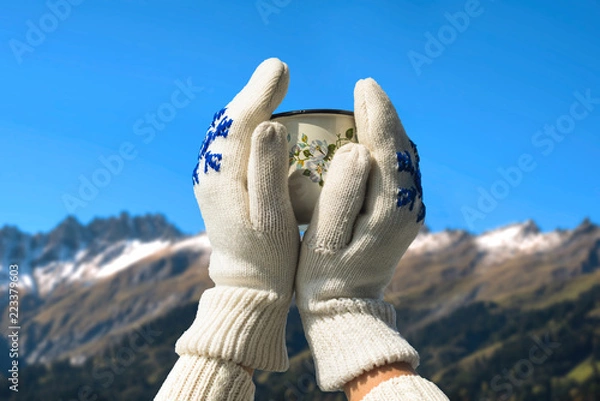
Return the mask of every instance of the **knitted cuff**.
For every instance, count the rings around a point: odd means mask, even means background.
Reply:
[[[310,304],[307,310],[301,311],[304,329],[314,357],[318,384],[323,391],[339,391],[347,382],[376,367],[396,362],[407,362],[414,368],[419,364],[419,355],[398,332],[395,323],[395,310],[392,306],[382,301],[358,299],[335,299],[327,301]]]
[[[184,355],[179,358],[153,401],[250,401],[254,399],[255,388],[250,374],[241,367],[231,362],[191,355]]]
[[[449,401],[448,397],[433,383],[419,376],[400,376],[388,380],[378,385],[365,396],[361,401]]]
[[[285,328],[290,299],[283,299],[275,293],[244,288],[224,287],[215,287],[204,292],[200,300],[198,311],[194,322],[176,343],[176,352],[180,355],[188,354],[204,356],[231,361],[250,368],[272,371],[285,371],[289,365],[285,340]]]

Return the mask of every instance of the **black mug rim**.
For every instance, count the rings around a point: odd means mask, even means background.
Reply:
[[[276,118],[287,117],[298,115],[317,114],[332,114],[354,116],[354,112],[352,111],[340,109],[299,109],[301,110],[296,110],[284,112],[276,113],[271,116],[271,120]]]

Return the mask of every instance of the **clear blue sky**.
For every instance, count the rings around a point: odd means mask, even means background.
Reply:
[[[260,1],[74,0],[70,10],[56,8],[63,19],[51,16],[49,5],[64,1],[24,1],[3,3],[0,21],[0,225],[13,224],[28,232],[48,231],[69,214],[63,199],[66,193],[79,198],[80,177],[91,179],[103,165],[99,158],[117,154],[123,145],[130,158],[96,194],[86,194],[91,200],[71,211],[82,222],[127,211],[133,214],[161,212],[187,233],[204,230],[191,187],[191,172],[210,117],[241,89],[256,66],[267,57],[278,57],[290,65],[291,81],[288,94],[278,111],[319,107],[353,109],[353,86],[358,79],[371,76],[383,86],[396,106],[410,136],[418,144],[422,157],[423,186],[428,212],[426,223],[434,230],[462,228],[480,232],[513,222],[532,218],[545,230],[574,227],[586,216],[599,223],[600,179],[600,1],[584,0],[574,2],[538,0],[435,1],[429,0],[365,1],[269,0]],[[196,88],[192,100],[153,136],[144,115],[158,110],[188,77]],[[504,184],[498,169],[520,166],[521,176],[513,170],[512,183]],[[557,125],[564,132],[544,133],[544,125]],[[466,9],[470,14],[468,23],[455,14]],[[444,43],[428,43],[441,34]],[[455,15],[453,29],[446,14]]]

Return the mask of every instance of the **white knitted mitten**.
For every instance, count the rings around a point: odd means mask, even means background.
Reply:
[[[181,356],[156,399],[161,400],[230,399],[226,398],[194,398],[201,390],[192,385],[184,386],[186,394],[181,394],[181,386],[171,386],[181,382],[170,377],[188,374],[190,366],[198,367],[205,358],[227,361],[250,368],[283,372],[288,366],[285,333],[286,318],[291,300],[300,242],[298,228],[289,198],[287,181],[288,161],[286,131],[282,125],[268,121],[272,113],[286,94],[289,78],[287,65],[276,59],[270,59],[263,62],[256,70],[247,85],[226,107],[216,114],[200,150],[198,164],[193,174],[194,191],[200,207],[212,248],[209,271],[215,287],[204,292],[201,298],[196,318],[192,325],[176,343],[176,352]]]
[[[419,231],[425,214],[420,180],[419,159],[415,146],[407,136],[394,107],[387,96],[373,79],[358,81],[355,88],[355,117],[359,144],[346,144],[335,155],[311,222],[303,240],[296,280],[297,301],[304,327],[315,361],[319,386],[325,391],[338,391],[350,380],[375,367],[402,360],[415,367],[419,364],[418,354],[397,331],[393,306],[383,301],[383,291],[400,259]]]

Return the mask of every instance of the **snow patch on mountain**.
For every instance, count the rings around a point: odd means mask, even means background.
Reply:
[[[212,249],[207,233],[203,233],[198,235],[182,240],[174,244],[172,248],[173,251],[191,250],[198,251],[203,251]]]
[[[103,265],[96,265],[97,270],[94,274],[95,278],[104,278],[115,274],[136,262],[159,251],[167,248],[171,245],[171,241],[159,240],[143,243],[137,240],[132,241],[127,241],[120,254],[108,263]]]
[[[68,276],[73,272],[75,265],[73,262],[61,261],[54,261],[42,267],[39,267],[34,270],[34,277],[38,285],[38,295],[44,296],[59,285],[61,283],[67,281]]]
[[[185,237],[177,228],[168,223],[163,215],[151,215],[132,217],[124,212],[120,216],[103,219],[97,218],[86,225],[81,225],[74,216],[69,216],[48,233],[27,234],[12,226],[0,227],[0,290],[4,291],[10,282],[9,269],[10,264],[18,264],[20,288],[44,296],[63,283],[88,282],[112,276],[138,261],[146,257],[169,247]]]
[[[559,244],[564,235],[559,232],[541,233],[533,223],[528,222],[521,224],[514,224],[485,233],[476,238],[476,242],[479,248],[483,250],[496,250],[531,253],[547,250]]]
[[[79,250],[72,259],[56,261],[36,268],[34,274],[39,286],[39,295],[44,296],[62,283],[83,281],[91,282],[111,276],[125,269],[136,262],[155,253],[167,248],[171,245],[171,241],[159,240],[144,242],[137,240],[120,241],[107,247],[101,252],[90,257],[88,249]]]
[[[482,263],[487,264],[496,264],[519,255],[528,255],[545,252],[551,249],[561,246],[569,236],[569,232],[563,231],[557,231],[542,233],[533,221],[527,221],[523,223],[513,224],[490,231],[477,236],[473,236],[463,231],[447,230],[433,233],[426,230],[421,231],[407,250],[407,254],[417,256],[422,254],[439,252],[451,248],[467,238],[483,256]]]
[[[44,247],[31,242],[31,236],[21,233],[16,227],[6,226],[0,230],[0,290],[4,292],[10,282],[9,271],[11,265],[18,265],[19,288],[26,291],[36,291],[36,284],[33,276],[32,261],[39,257]]]
[[[568,233],[557,231],[542,233],[539,229],[531,220],[524,223],[514,224],[481,234],[474,240],[478,248],[485,253],[485,261],[489,263],[498,263],[521,254],[529,255],[544,252],[558,246],[565,240]]]
[[[426,253],[432,253],[449,247],[463,236],[464,232],[446,230],[441,232],[434,233],[428,232],[420,232],[408,249],[407,253],[419,254]]]

